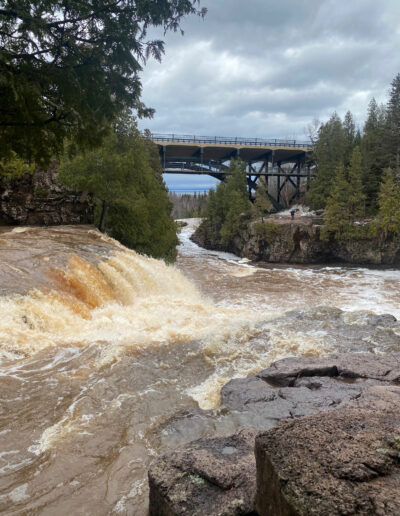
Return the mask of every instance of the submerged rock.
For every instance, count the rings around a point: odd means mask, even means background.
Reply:
[[[182,449],[164,456],[153,464],[149,471],[150,501],[149,516],[195,515],[220,516],[235,516],[251,514],[254,507],[256,483],[254,448],[254,440],[257,433],[256,429],[246,428],[229,437],[213,439],[201,439]]]

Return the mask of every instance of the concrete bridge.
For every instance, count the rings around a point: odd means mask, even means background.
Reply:
[[[246,172],[250,198],[257,187],[257,181],[259,177],[264,176],[268,186],[268,193],[271,200],[277,209],[282,208],[282,202],[288,203],[300,195],[302,188],[308,189],[313,175],[312,171],[307,161],[307,156],[312,152],[311,143],[291,140],[227,137],[215,137],[184,135],[150,133],[150,138],[159,148],[164,173],[183,174],[200,174],[209,175],[223,181],[229,173],[229,160],[239,158],[247,164]]]

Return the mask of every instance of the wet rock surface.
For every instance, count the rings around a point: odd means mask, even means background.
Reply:
[[[190,515],[229,516],[250,514],[253,512],[256,490],[255,473],[254,440],[257,433],[257,429],[245,428],[231,437],[212,439],[202,439],[191,444],[182,450],[171,453],[156,461],[149,470],[150,500],[150,516]]]
[[[397,514],[390,507],[399,508],[400,498],[384,489],[385,495],[391,496],[389,511],[385,513],[384,496],[379,495],[373,503],[364,500],[370,487],[357,491],[351,482],[362,482],[366,471],[365,481],[377,482],[377,489],[381,489],[386,480],[379,483],[376,478],[390,476],[389,486],[400,486],[396,468],[400,462],[396,439],[400,440],[400,416],[395,415],[400,405],[400,354],[383,355],[361,354],[341,354],[324,357],[289,358],[276,362],[255,376],[231,380],[221,391],[222,417],[249,422],[255,428],[267,430],[257,442],[258,478],[259,478],[257,510],[261,515],[330,514]],[[229,490],[238,468],[229,469],[222,450],[227,447],[235,449],[241,441],[237,434],[229,438],[201,439],[178,452],[163,457],[155,462],[150,472],[150,513],[154,516],[189,514],[203,515],[232,514],[247,514],[256,509],[251,505],[254,489],[250,452],[237,462],[241,472],[239,484],[235,484],[234,492]],[[221,503],[229,492],[247,502],[236,505],[238,499],[223,513]],[[256,431],[253,427],[246,437],[246,445],[249,450]],[[389,316],[381,316],[379,323],[393,325],[396,321]],[[342,504],[340,482],[348,482]],[[314,467],[323,450],[324,458],[322,465]],[[324,497],[328,500],[321,510],[318,501]],[[296,498],[309,500],[303,505],[296,505]],[[331,464],[345,476],[331,472]],[[226,476],[219,472],[219,467],[227,471]],[[306,497],[310,481],[310,499]],[[290,489],[281,493],[288,482]],[[375,451],[379,449],[393,450],[389,452]]]
[[[341,354],[325,358],[316,357],[290,358],[279,361],[252,377],[232,380],[223,387],[221,393],[222,406],[228,410],[246,413],[247,420],[252,420],[254,426],[265,429],[271,428],[283,420],[305,416],[319,412],[336,409],[353,400],[361,398],[370,386],[381,385],[400,384],[400,354],[379,356],[366,353],[361,354]]]
[[[318,414],[281,424],[256,438],[257,486],[256,510],[260,516],[313,515],[317,516],[336,515],[400,515],[400,416],[397,409],[400,402],[400,387],[378,387],[368,400],[349,403],[348,408]]]

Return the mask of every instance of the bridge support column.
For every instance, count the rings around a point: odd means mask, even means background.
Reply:
[[[281,192],[282,188],[284,185],[281,186],[281,175],[280,177],[281,169],[281,162],[278,162],[277,164],[278,168],[277,183],[277,200],[278,204],[280,204],[281,196]]]
[[[299,159],[297,163],[297,172],[296,191],[296,198],[299,199],[300,197],[301,180],[301,176],[300,176],[302,169],[302,160]]]

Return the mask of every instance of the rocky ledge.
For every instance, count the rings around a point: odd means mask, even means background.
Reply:
[[[328,242],[321,240],[321,230],[323,219],[316,217],[301,217],[293,220],[271,216],[261,221],[242,221],[242,228],[232,243],[227,246],[220,243],[207,225],[202,223],[191,237],[193,241],[203,248],[220,251],[228,251],[256,262],[263,261],[271,263],[318,264],[335,263],[345,263],[363,265],[400,265],[400,237],[395,237],[383,241],[373,237],[355,240],[340,241],[332,240]]]
[[[400,355],[341,354],[325,358],[290,358],[278,361],[254,377],[232,380],[221,391],[223,410],[251,415],[255,426],[265,429],[261,433],[253,428],[242,429],[233,436],[213,439],[201,439],[155,461],[149,472],[150,494],[150,514],[154,516],[191,515],[202,516],[258,514],[262,516],[327,515],[361,514],[400,515],[400,414]]]
[[[9,225],[41,225],[45,226],[56,225],[87,224],[93,224],[94,197],[86,192],[77,192],[67,188],[58,181],[56,164],[54,163],[46,170],[36,169],[33,174],[29,174],[17,179],[0,181],[0,221]]]

